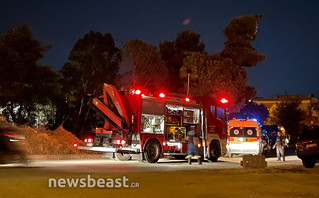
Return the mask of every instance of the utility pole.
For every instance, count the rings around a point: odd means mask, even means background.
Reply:
[[[188,76],[187,87],[187,97],[189,94],[189,89],[190,77],[190,73],[188,73],[187,76]]]

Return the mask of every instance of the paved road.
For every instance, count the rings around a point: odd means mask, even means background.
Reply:
[[[206,169],[224,169],[241,168],[240,163],[242,159],[241,157],[237,157],[233,158],[220,158],[218,162],[213,163],[207,162],[203,162],[203,165],[198,165],[195,161],[192,165],[188,165],[187,161],[185,160],[160,159],[158,163],[155,164],[141,163],[135,160],[127,161],[116,161],[103,159],[95,160],[52,160],[48,161],[40,160],[31,162],[27,165],[15,164],[0,165],[0,170],[2,166],[3,167],[24,167],[37,168],[51,170],[59,170],[68,172],[99,173],[117,173],[140,172],[159,172],[176,171],[183,170]],[[286,162],[276,161],[276,158],[266,158],[268,167],[301,167],[303,162],[295,156],[286,156]]]

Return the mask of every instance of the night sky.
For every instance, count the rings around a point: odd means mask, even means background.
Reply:
[[[253,45],[257,51],[266,55],[268,60],[252,68],[248,68],[248,83],[258,90],[257,96],[266,97],[272,97],[284,94],[313,94],[319,98],[319,58],[318,54],[319,38],[319,1],[282,1],[278,0],[252,1],[234,0],[182,1],[164,0],[160,1],[98,0],[89,1],[79,0],[56,1],[14,0],[0,0],[0,34],[4,34],[9,28],[26,23],[30,24],[34,37],[44,44],[52,44],[53,46],[39,63],[46,65],[51,65],[58,71],[66,62],[70,51],[78,39],[91,30],[103,33],[111,33],[119,49],[126,40],[135,39],[140,39],[156,46],[160,41],[169,40],[174,40],[179,32],[186,29],[191,29],[200,34],[209,54],[220,52],[224,47],[225,38],[222,30],[232,18],[249,14],[264,14],[259,27],[259,34]]]

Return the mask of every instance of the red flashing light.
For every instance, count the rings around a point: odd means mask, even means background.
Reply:
[[[88,143],[92,143],[93,141],[93,139],[92,138],[88,138],[87,141]]]
[[[137,89],[137,91],[136,89],[134,93],[137,95],[140,95],[141,94],[141,90]]]
[[[185,102],[190,102],[190,98],[188,97],[186,97],[185,100]]]
[[[161,98],[165,98],[165,94],[164,93],[160,93],[159,96]]]
[[[75,143],[74,142],[73,147],[77,148],[79,146],[77,145],[79,144]]]
[[[121,140],[121,144],[125,144],[127,142],[125,140]]]
[[[224,98],[223,98],[219,101],[222,101],[220,102],[224,104],[228,103],[228,100]]]

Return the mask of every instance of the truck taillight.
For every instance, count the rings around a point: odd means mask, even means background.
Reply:
[[[119,139],[117,141],[116,139],[116,144],[120,145],[121,143],[122,145],[126,144],[126,141],[122,139],[123,140]]]
[[[84,142],[89,143],[93,143],[93,138],[88,138],[84,139]]]
[[[165,98],[165,94],[164,93],[160,93],[159,96],[161,98]]]

